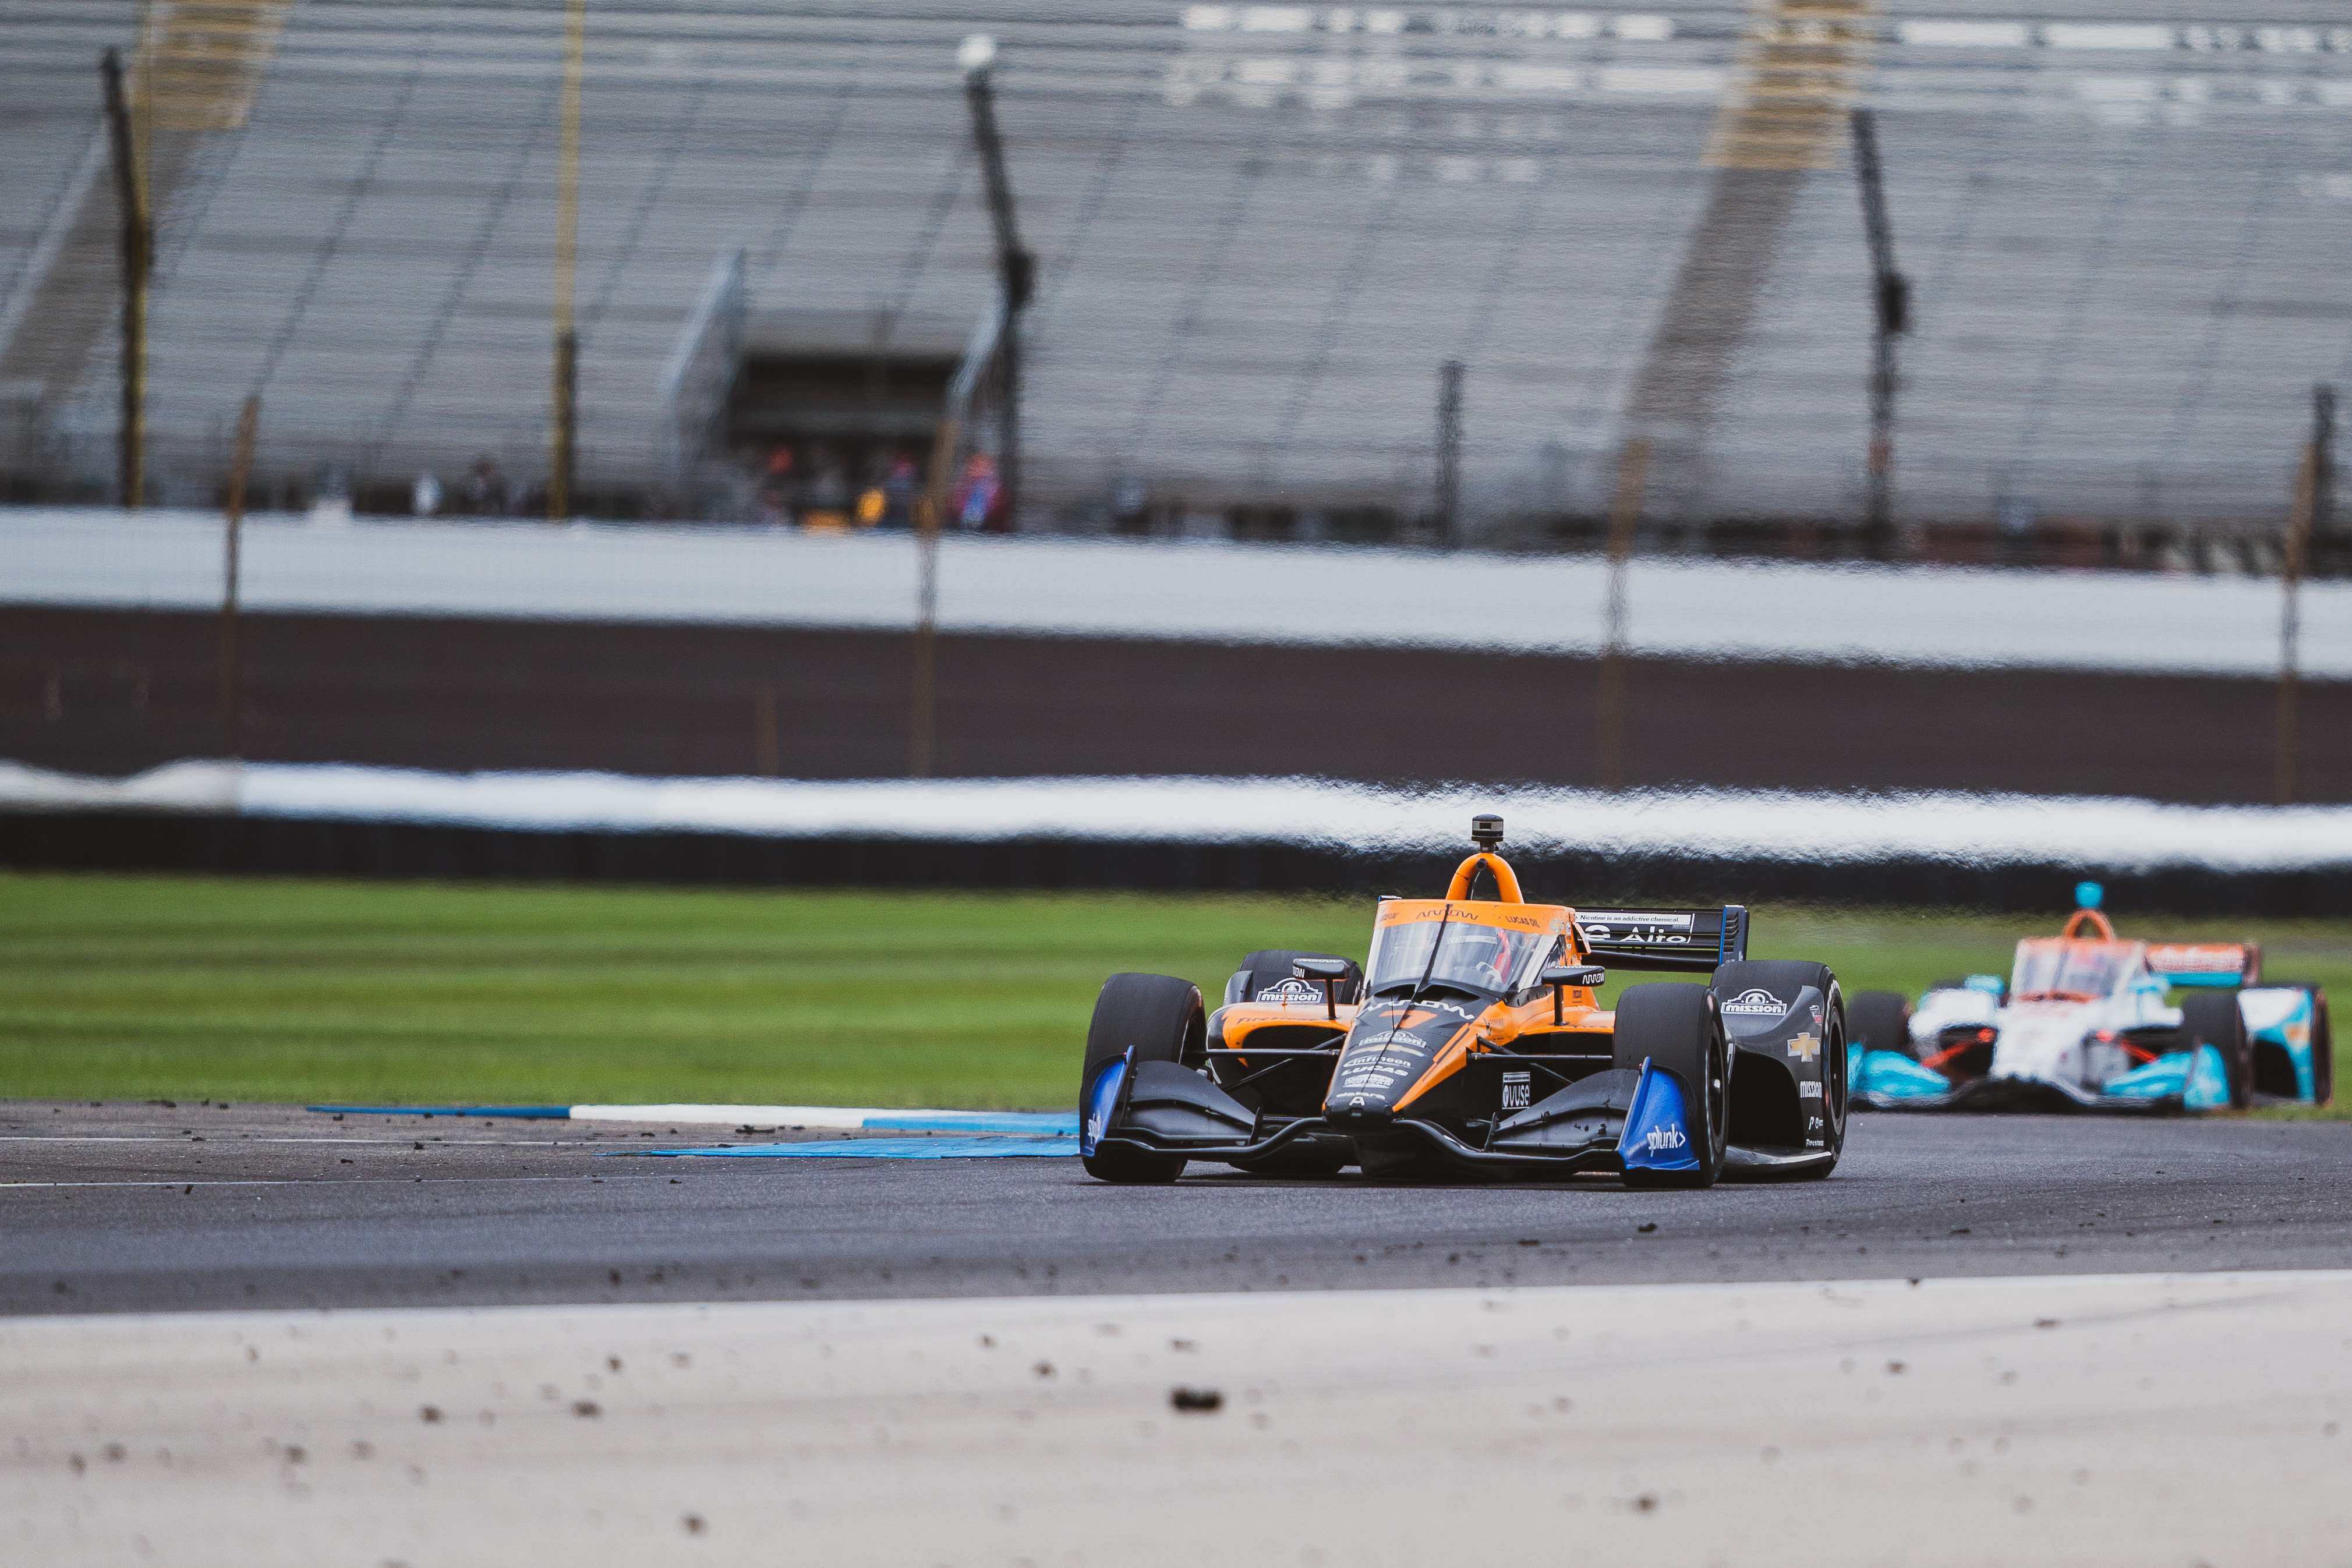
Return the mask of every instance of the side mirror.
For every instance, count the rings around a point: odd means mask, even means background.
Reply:
[[[1585,988],[1598,987],[1607,980],[1606,969],[1596,965],[1549,966],[1538,976],[1538,984],[1551,988],[1554,1006],[1554,1025],[1559,1026],[1564,1023],[1564,1006],[1563,988],[1571,986]]]
[[[1336,986],[1348,978],[1349,966],[1346,960],[1332,958],[1304,958],[1294,962],[1294,972],[1299,977],[1322,985],[1326,995],[1328,1019],[1336,1021]]]

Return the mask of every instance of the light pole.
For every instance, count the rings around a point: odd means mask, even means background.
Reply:
[[[2299,465],[2283,554],[2279,674],[2274,711],[2274,803],[2293,804],[2299,787],[2299,695],[2300,587],[2314,535],[2326,528],[2331,500],[2334,387],[2324,382],[2314,387],[2312,431]]]
[[[1465,365],[1459,360],[1447,360],[1441,364],[1437,426],[1437,464],[1435,486],[1434,529],[1440,548],[1453,549],[1459,542],[1460,459],[1462,437],[1462,392]]]
[[[1872,553],[1883,553],[1891,542],[1892,527],[1890,489],[1897,374],[1896,338],[1908,330],[1908,279],[1895,267],[1890,225],[1885,206],[1873,110],[1858,107],[1851,113],[1856,167],[1873,273],[1874,362],[1871,382],[1871,435],[1868,457],[1869,485],[1865,537]]]
[[[997,46],[991,36],[976,34],[964,38],[958,51],[994,234],[1003,317],[997,350],[998,377],[999,465],[1007,526],[1017,526],[1022,495],[1020,412],[1022,368],[1021,318],[1034,289],[1034,256],[1022,246],[1002,138],[995,117],[992,78]]]
[[[106,112],[121,213],[120,244],[122,287],[121,334],[121,405],[118,441],[118,485],[122,507],[138,510],[143,500],[143,418],[147,296],[152,256],[152,235],[145,173],[131,123],[120,53],[110,47],[100,59]]]
[[[577,337],[574,326],[581,85],[583,72],[585,0],[569,0],[562,94],[558,203],[554,284],[551,451],[547,501],[549,521],[560,523],[571,517],[576,460],[577,405]]]

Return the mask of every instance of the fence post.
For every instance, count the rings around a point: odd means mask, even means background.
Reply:
[[[1650,444],[1646,437],[1634,437],[1627,443],[1621,455],[1607,552],[1608,576],[1604,636],[1597,718],[1600,787],[1614,792],[1625,787],[1625,705],[1628,617],[1626,576],[1633,533],[1643,507]]]
[[[136,511],[143,502],[143,418],[147,293],[152,258],[152,240],[145,179],[133,134],[119,50],[108,48],[100,59],[106,111],[121,212],[121,257],[122,279],[120,423],[118,439],[118,482],[121,505]]]
[[[247,396],[239,419],[226,507],[224,590],[219,633],[217,682],[222,756],[233,761],[241,758],[241,722],[238,621],[240,607],[241,532],[247,485],[255,446],[260,404],[258,393]]]

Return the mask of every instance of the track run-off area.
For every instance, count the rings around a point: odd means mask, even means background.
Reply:
[[[2342,1563],[2352,1511],[2334,1480],[2352,1443],[2352,1213],[2340,1197],[2352,1123],[1857,1116],[1841,1171],[1827,1182],[1634,1194],[1606,1179],[1503,1186],[1263,1179],[1202,1166],[1171,1189],[1097,1186],[1072,1159],[654,1158],[656,1150],[842,1134],[313,1113],[281,1106],[16,1104],[0,1113],[0,1508],[34,1561],[468,1564],[578,1552],[718,1563],[761,1551],[841,1563],[1391,1562],[1506,1550],[1562,1562]]]

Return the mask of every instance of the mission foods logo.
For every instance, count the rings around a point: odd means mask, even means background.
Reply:
[[[1788,1010],[1786,1005],[1768,991],[1759,988],[1752,988],[1723,1002],[1720,1009],[1723,1014],[1779,1017]]]
[[[1263,1003],[1288,1004],[1322,1001],[1323,994],[1320,987],[1301,978],[1292,977],[1260,991],[1254,999]]]

